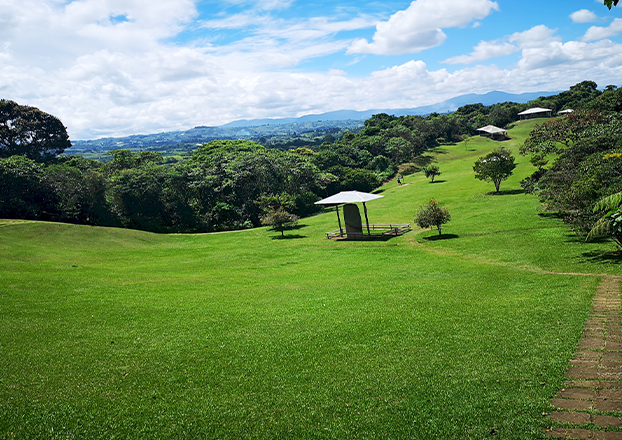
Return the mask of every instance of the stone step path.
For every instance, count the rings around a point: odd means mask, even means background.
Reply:
[[[567,370],[565,388],[561,389],[550,402],[557,409],[550,414],[550,420],[559,426],[546,430],[546,438],[616,440],[622,440],[622,321],[619,277],[604,276],[594,298],[590,315],[585,324],[581,340]]]

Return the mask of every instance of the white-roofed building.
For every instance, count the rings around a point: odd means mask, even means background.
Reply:
[[[537,118],[544,117],[552,117],[552,110],[543,108],[535,107],[537,108],[532,108],[519,113],[518,114],[522,120],[523,119]]]

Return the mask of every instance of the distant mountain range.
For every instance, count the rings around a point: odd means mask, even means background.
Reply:
[[[497,91],[493,91],[485,94],[469,94],[458,96],[442,102],[426,106],[402,109],[375,109],[363,111],[345,110],[329,112],[321,114],[313,114],[295,118],[284,118],[240,120],[229,123],[222,126],[228,128],[288,124],[306,122],[318,122],[330,120],[366,120],[375,114],[384,113],[396,116],[415,115],[427,115],[433,113],[447,113],[452,112],[465,105],[479,103],[487,106],[503,102],[509,102],[524,103],[545,96],[553,95],[560,92],[538,92],[518,94],[513,94]]]
[[[78,140],[72,142],[71,154],[101,153],[114,149],[121,149],[167,151],[174,149],[189,151],[204,143],[219,139],[247,139],[272,142],[274,146],[284,139],[291,140],[299,139],[301,146],[308,142],[317,144],[326,134],[336,134],[344,130],[356,130],[363,126],[363,122],[375,114],[384,113],[397,116],[412,115],[424,116],[433,113],[450,113],[465,105],[477,103],[481,103],[486,106],[504,102],[524,103],[542,96],[550,96],[560,92],[541,92],[516,94],[494,91],[484,94],[472,94],[462,95],[433,105],[402,109],[374,109],[365,111],[343,110],[292,118],[240,120],[216,127],[198,126],[186,131],[177,131],[115,138],[111,137],[92,140]]]

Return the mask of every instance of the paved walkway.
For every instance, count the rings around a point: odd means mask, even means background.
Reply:
[[[561,389],[550,403],[557,408],[549,415],[552,425],[561,426],[546,430],[546,438],[616,440],[622,440],[622,322],[619,277],[604,276],[594,298],[591,313],[585,324],[582,337],[566,374],[565,388]]]

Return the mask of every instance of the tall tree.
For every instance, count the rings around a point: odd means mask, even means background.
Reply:
[[[544,166],[546,163],[545,157],[554,154],[556,155],[583,136],[587,129],[595,124],[600,124],[607,120],[606,115],[599,112],[591,110],[592,111],[578,111],[543,123],[535,126],[524,143],[520,148],[520,155],[532,154],[531,161],[535,166]]]
[[[9,218],[15,218],[38,219],[44,216],[43,212],[48,212],[54,203],[50,198],[50,192],[42,180],[43,172],[43,165],[24,157],[15,156],[5,159],[0,159],[0,217]]]
[[[0,104],[0,157],[23,156],[38,161],[45,161],[62,153],[71,146],[66,129],[59,119],[34,107],[20,105],[13,101],[1,99]]]
[[[606,122],[588,127],[577,141],[561,152],[552,165],[538,181],[539,197],[549,210],[556,211],[577,231],[587,232],[600,217],[592,210],[600,198],[622,191],[622,154],[619,149],[622,144],[622,116],[611,115]]]
[[[478,159],[473,168],[476,174],[474,178],[494,183],[496,192],[499,192],[500,184],[502,180],[506,180],[512,174],[515,167],[516,167],[515,160],[510,151],[504,148],[500,148],[494,150],[487,155]]]

